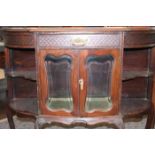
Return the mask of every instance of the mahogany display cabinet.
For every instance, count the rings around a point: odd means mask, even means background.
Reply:
[[[104,124],[111,124],[118,128],[124,128],[123,119],[129,118],[140,117],[146,114],[148,118],[146,124],[146,128],[154,128],[154,94],[153,77],[155,68],[155,64],[154,60],[155,56],[155,31],[154,27],[63,27],[33,28],[29,27],[27,28],[11,28],[5,30],[5,47],[6,69],[6,73],[8,81],[8,97],[7,116],[11,128],[15,128],[12,116],[15,114],[26,117],[33,117],[36,121],[36,128],[41,128],[46,124],[60,124],[64,126],[68,126],[83,125],[87,127],[95,127]]]

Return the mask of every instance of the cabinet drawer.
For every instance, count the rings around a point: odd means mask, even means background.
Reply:
[[[5,36],[4,40],[5,38],[5,46],[11,47],[14,48],[34,48],[34,34],[29,32],[6,32]]]
[[[149,47],[153,47],[155,44],[155,33],[153,32],[126,32],[124,36],[124,40],[125,48],[140,48]]]
[[[47,33],[42,34],[40,33],[38,38],[39,46],[40,49],[44,49],[59,48],[116,48],[120,47],[121,40],[121,36],[120,33],[115,33],[97,34],[77,34],[79,35],[72,34],[68,35],[60,34],[47,34]]]

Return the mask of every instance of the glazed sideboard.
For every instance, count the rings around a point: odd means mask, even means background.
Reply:
[[[123,120],[130,118],[141,117],[146,114],[147,118],[146,128],[154,128],[154,88],[153,83],[155,68],[155,27],[53,27],[43,28],[29,27],[27,28],[14,28],[6,29],[4,33],[5,39],[5,48],[6,70],[8,85],[8,93],[7,116],[11,128],[15,128],[12,117],[14,113],[21,116],[34,118],[38,124],[44,124],[57,123],[69,126],[74,125],[83,125],[93,127],[102,123],[115,124],[117,128],[123,128]]]

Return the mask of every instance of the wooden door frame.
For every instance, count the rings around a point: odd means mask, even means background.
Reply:
[[[38,84],[38,92],[39,106],[41,114],[45,115],[49,115],[66,116],[78,116],[79,114],[79,98],[78,94],[79,84],[78,86],[79,70],[78,68],[79,64],[78,55],[78,51],[74,50],[74,52],[71,50],[49,49],[51,50],[39,50],[36,55],[37,59],[38,79],[37,78]],[[45,103],[48,97],[48,83],[46,71],[45,66],[45,60],[44,60],[47,55],[51,55],[57,57],[65,56],[65,55],[70,57],[72,58],[72,62],[71,81],[71,91],[73,99],[73,111],[71,112],[69,112],[62,110],[57,111],[59,110],[54,111],[48,110],[47,106],[46,108],[46,103]],[[44,89],[42,88],[46,88],[46,90]]]
[[[97,49],[95,50],[91,49],[89,50],[84,50],[80,52],[80,78],[84,79],[84,88],[83,90],[79,92],[80,96],[80,110],[81,116],[86,117],[100,116],[117,115],[119,114],[119,110],[121,99],[121,80],[122,62],[122,57],[121,59],[122,53],[120,49]],[[86,62],[87,57],[92,56],[104,56],[107,55],[112,55],[114,59],[112,72],[111,87],[111,92],[112,102],[113,106],[112,107],[109,111],[105,112],[97,110],[93,112],[85,112],[85,106],[87,94],[87,89],[88,83],[87,79]]]

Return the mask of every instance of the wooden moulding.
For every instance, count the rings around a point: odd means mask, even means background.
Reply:
[[[108,116],[100,117],[67,117],[55,116],[51,116],[45,115],[47,116],[41,115],[40,115],[36,117],[36,124],[35,126],[37,129],[42,128],[47,125],[47,126],[55,124],[58,125],[65,127],[81,126],[86,126],[84,127],[92,128],[106,124],[111,125],[112,125],[116,128],[125,128],[124,125],[121,115]]]
[[[115,30],[113,27],[113,32],[118,32],[119,29],[119,32],[124,31],[124,47],[127,48],[140,48],[151,47],[155,46],[155,31],[154,29],[145,31],[145,29],[140,31],[136,30],[135,32],[134,28],[132,32],[131,33],[132,27],[130,31],[126,31],[123,27]],[[40,30],[36,28],[34,31],[30,31],[30,28],[28,32],[27,29],[22,29],[24,30],[20,31],[17,29],[12,29],[10,32],[9,30],[5,31],[5,46],[13,48],[34,48],[35,46],[35,39],[34,34]],[[83,31],[78,30],[69,32],[70,31],[66,29],[66,33],[74,33],[78,34],[78,32],[81,33],[88,33],[86,29]],[[64,28],[58,30],[58,27],[56,30],[58,31],[56,31],[52,28],[51,27],[50,32],[57,33],[61,34],[64,29]],[[101,34],[107,31],[105,29],[100,29],[100,34]],[[48,32],[50,30],[46,31],[46,29],[42,28],[43,33],[44,32]],[[94,29],[90,28],[89,33],[93,30]],[[109,30],[107,32],[112,31],[112,29],[109,28]]]

